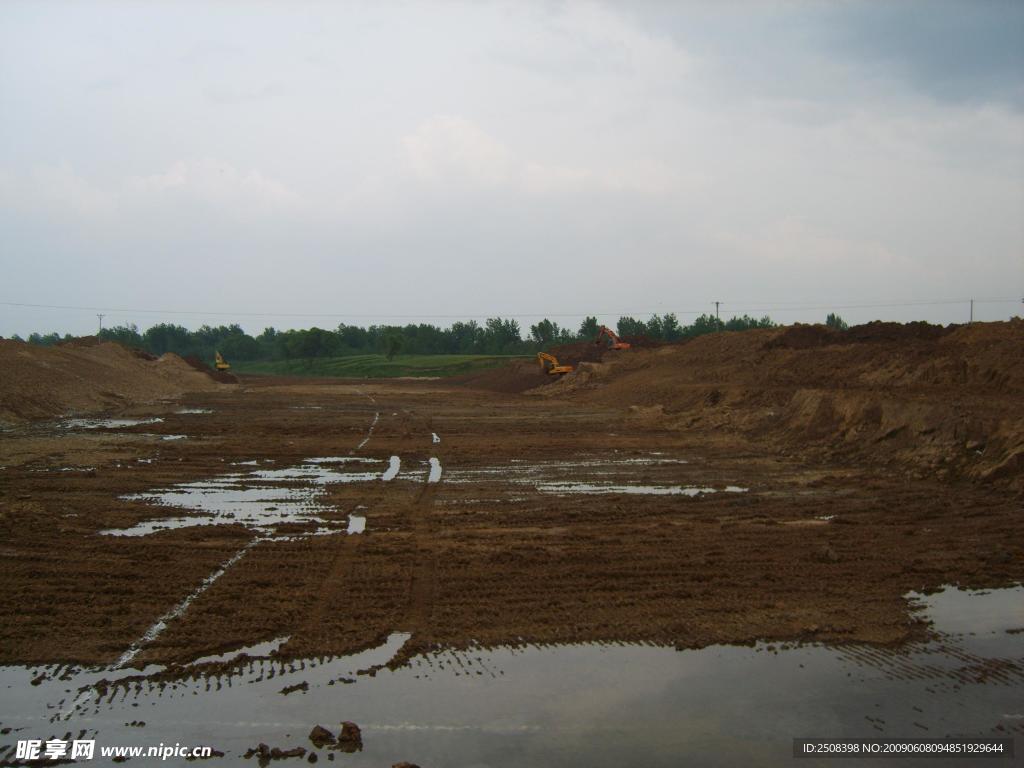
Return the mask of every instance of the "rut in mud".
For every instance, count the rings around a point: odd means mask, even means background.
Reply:
[[[456,754],[485,762],[497,742],[511,755],[528,746],[542,763],[583,723],[579,739],[598,744],[586,723],[607,722],[623,704],[611,691],[645,702],[615,743],[664,765],[679,749],[659,711],[684,712],[696,696],[726,734],[733,691],[747,675],[764,681],[748,719],[781,708],[779,677],[842,692],[840,703],[881,733],[950,728],[945,719],[971,697],[973,726],[994,734],[1017,725],[998,722],[1024,681],[1019,645],[1024,618],[1013,613],[1024,571],[1015,473],[980,478],[993,459],[975,454],[946,472],[924,472],[892,451],[879,460],[786,433],[759,432],[749,401],[727,395],[693,414],[684,382],[669,407],[615,402],[616,393],[660,398],[684,347],[631,352],[643,366],[616,371],[625,357],[526,395],[475,389],[464,382],[347,382],[256,379],[102,417],[23,424],[0,440],[0,523],[7,589],[0,593],[0,672],[17,707],[0,717],[0,725],[59,735],[72,727],[118,743],[132,743],[136,705],[152,707],[147,736],[174,739],[199,711],[218,728],[213,744],[238,760],[262,740],[290,750],[320,749],[295,736],[317,723],[355,720],[363,730],[366,752],[345,756],[355,766]],[[912,604],[948,584],[998,589],[996,623],[979,638],[962,626],[936,632]],[[1005,414],[987,422],[1007,447],[1013,421]],[[595,765],[627,758],[605,750],[591,754]],[[991,408],[1018,397],[1010,385]]]
[[[343,654],[374,646],[395,631],[412,633],[402,658],[428,648],[526,643],[642,641],[684,647],[772,638],[891,643],[921,635],[902,595],[951,583],[999,587],[1022,577],[1017,498],[1003,486],[909,477],[898,468],[817,463],[738,434],[662,429],[619,410],[426,383],[348,385],[322,381],[287,384],[251,380],[241,392],[193,394],[188,408],[209,413],[163,413],[163,421],[109,429],[62,432],[63,457],[47,454],[2,470],[7,590],[0,598],[0,644],[5,662],[114,662],[243,548],[252,547],[137,652],[139,662],[178,662],[287,635],[281,655]],[[41,428],[5,439],[5,449],[19,457],[53,444]],[[187,434],[186,440],[162,441],[167,434]]]

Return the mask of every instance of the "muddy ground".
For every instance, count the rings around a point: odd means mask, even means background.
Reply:
[[[442,382],[352,382],[248,378],[236,389],[200,393],[131,413],[162,416],[164,421],[110,429],[70,429],[51,422],[19,427],[0,436],[0,542],[5,588],[0,591],[0,664],[65,662],[112,665],[133,648],[132,662],[177,663],[287,635],[281,655],[303,657],[342,654],[381,644],[394,631],[413,635],[392,665],[430,647],[629,641],[689,647],[772,639],[894,644],[926,633],[903,596],[953,583],[975,588],[1011,585],[1024,579],[1024,540],[1020,535],[1020,497],[995,486],[953,480],[919,479],[896,467],[833,464],[716,429],[660,430],[615,408],[567,403],[554,398],[480,391]],[[323,484],[318,523],[284,523],[259,531],[238,522],[164,529],[141,537],[99,533],[187,513],[126,496],[259,467],[288,468],[314,457],[366,458],[385,466],[396,455],[402,468],[395,480]],[[219,575],[155,636],[145,637],[152,626],[214,575]],[[366,517],[365,532],[344,533],[352,512]],[[182,405],[209,413],[177,413]],[[304,487],[300,477],[282,484]]]

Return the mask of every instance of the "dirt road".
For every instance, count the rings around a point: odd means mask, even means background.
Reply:
[[[392,666],[427,648],[628,641],[690,647],[764,639],[896,642],[925,633],[903,596],[953,583],[972,587],[1005,586],[1024,579],[1019,497],[995,486],[912,478],[901,469],[816,463],[796,449],[784,455],[753,439],[711,428],[664,431],[607,406],[567,404],[555,398],[491,393],[440,382],[347,382],[249,379],[237,390],[190,395],[186,411],[168,402],[133,414],[163,420],[116,426],[37,424],[4,433],[0,446],[0,518],[5,587],[0,594],[0,663],[69,662],[132,666],[147,662],[174,663],[286,636],[280,654],[300,658],[344,653],[379,645],[395,632],[412,633]]]

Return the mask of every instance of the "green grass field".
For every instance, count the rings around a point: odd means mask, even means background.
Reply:
[[[445,377],[466,374],[497,367],[519,358],[514,356],[462,355],[399,355],[390,361],[383,355],[370,354],[305,360],[259,361],[232,363],[232,372],[244,374],[254,374],[288,376],[314,376],[356,378],[422,377]]]

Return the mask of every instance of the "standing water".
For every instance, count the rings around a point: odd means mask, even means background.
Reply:
[[[118,684],[117,678],[140,671],[0,666],[0,686],[4,691],[3,726],[15,728],[0,744],[82,730],[100,746],[172,743],[209,745],[225,753],[226,762],[242,764],[245,751],[263,741],[272,747],[314,749],[306,734],[319,723],[336,733],[341,720],[355,721],[363,730],[364,751],[343,756],[346,766],[382,766],[406,760],[422,765],[763,766],[790,765],[793,737],[942,737],[950,734],[1024,737],[1024,588],[977,593],[949,589],[929,597],[910,595],[934,623],[935,638],[899,649],[858,646],[719,646],[684,651],[644,645],[604,644],[441,651],[418,657],[394,672],[383,667],[409,637],[396,632],[380,647],[353,656],[283,661],[274,653],[284,638],[250,649],[229,668],[215,667],[204,677],[201,663],[186,668],[178,680],[166,686],[144,678]],[[61,719],[80,686],[88,690],[102,677],[114,682]],[[855,759],[843,759],[842,766],[878,764]],[[834,763],[809,759],[792,764],[812,766]],[[930,759],[915,759],[908,765],[930,765]],[[140,718],[145,728],[125,727]]]

